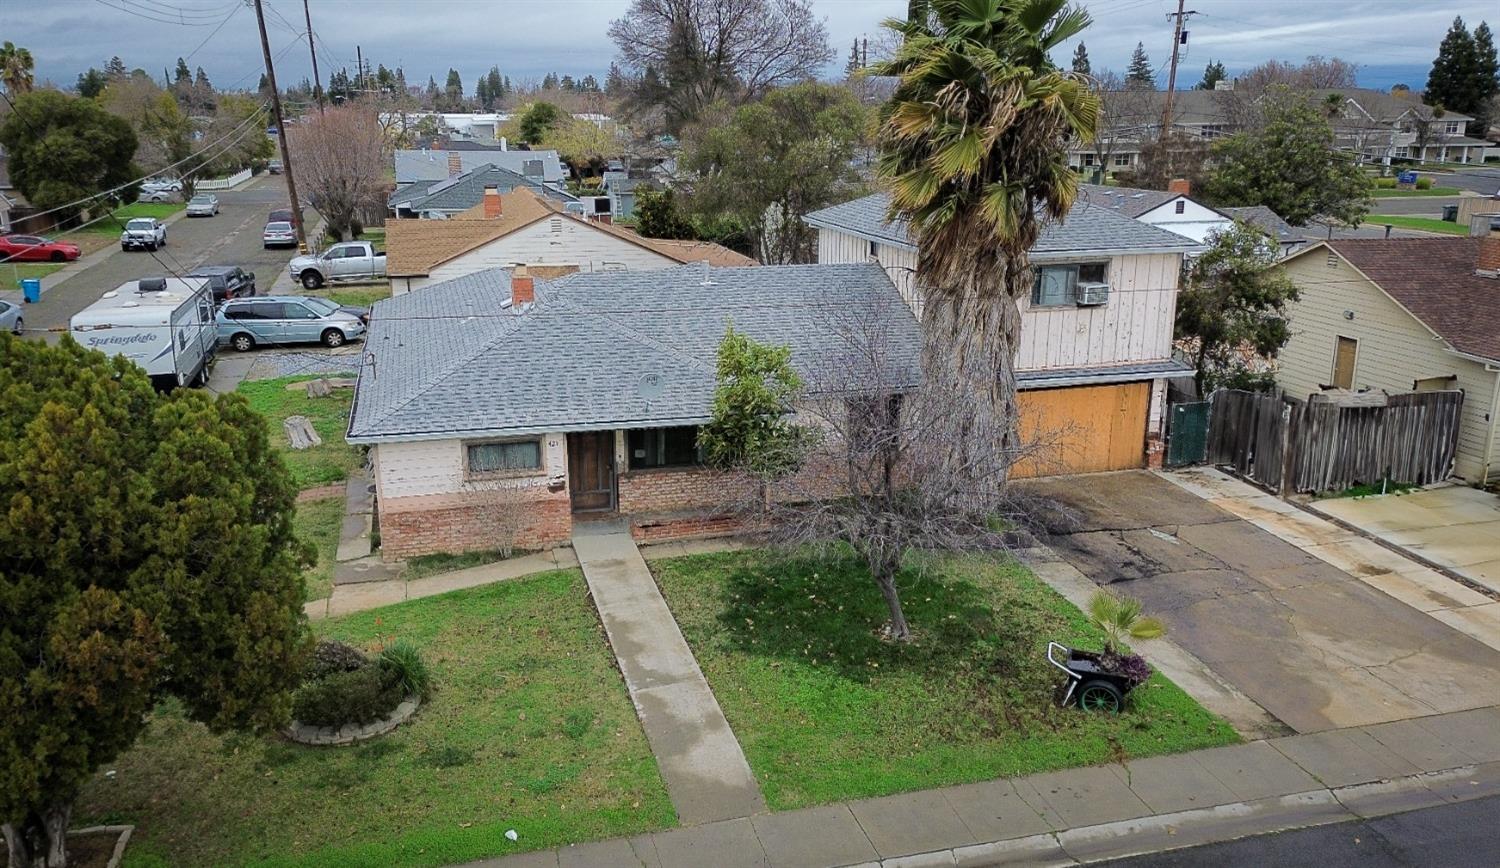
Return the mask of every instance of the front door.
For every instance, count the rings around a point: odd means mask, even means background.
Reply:
[[[571,504],[574,512],[607,511],[615,508],[614,471],[614,432],[598,432],[572,433],[567,434]]]

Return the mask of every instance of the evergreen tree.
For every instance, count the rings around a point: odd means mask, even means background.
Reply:
[[[487,90],[491,99],[492,105],[497,104],[505,97],[506,92],[504,82],[497,66],[492,66],[484,78]]]
[[[611,96],[618,96],[622,95],[626,87],[626,82],[622,71],[617,63],[612,62],[606,77],[604,88],[605,93]]]
[[[200,66],[195,69],[194,84],[195,88],[204,89],[211,91],[212,86],[203,68]]]
[[[464,101],[464,90],[460,75],[456,69],[450,68],[447,74],[443,95],[446,106],[453,110],[461,109]]]
[[[107,63],[105,69],[105,74],[112,80],[122,79],[128,77],[129,73],[127,68],[119,56],[113,56]]]
[[[1084,43],[1080,42],[1075,50],[1072,61],[1071,67],[1073,72],[1082,75],[1091,75],[1091,63]]]
[[[80,96],[88,98],[95,98],[103,91],[108,82],[107,76],[101,71],[92,67],[79,75],[75,87]]]
[[[489,111],[493,105],[493,97],[489,88],[488,78],[485,76],[481,76],[476,80],[475,89],[475,97],[482,111]]]
[[[543,90],[554,90],[558,88],[559,79],[556,73],[548,73],[543,79],[541,86]]]
[[[1475,86],[1479,64],[1475,42],[1461,17],[1456,17],[1442,41],[1430,71],[1424,99],[1428,105],[1441,107],[1447,110],[1467,114],[1477,108],[1478,92]]]
[[[1500,64],[1492,32],[1487,22],[1482,22],[1474,31],[1474,41],[1476,57],[1474,76],[1475,80],[1475,89],[1480,98],[1472,113],[1476,120],[1468,128],[1469,135],[1479,138],[1486,138],[1490,124],[1496,119],[1494,115],[1497,97],[1500,97]]]
[[[401,95],[406,95],[408,92],[408,86],[404,75],[404,71],[402,67],[398,66],[395,70],[394,75],[394,83],[396,92]]]
[[[436,108],[440,95],[440,91],[434,77],[429,76],[429,80],[424,90],[424,96],[427,107]]]
[[[178,57],[173,82],[184,85],[190,84],[192,80],[192,74],[184,58]]]
[[[1203,78],[1195,87],[1200,90],[1214,90],[1217,83],[1227,78],[1226,69],[1220,61],[1212,61],[1207,64]]]
[[[576,90],[576,84],[571,75],[563,75],[558,83],[559,89],[566,91],[572,91]]]
[[[596,78],[591,74],[583,77],[578,84],[579,91],[597,93],[600,89],[599,84]]]
[[[1125,80],[1127,87],[1155,88],[1155,74],[1142,43],[1138,42],[1131,59]]]
[[[859,44],[858,39],[854,38],[845,69],[846,77],[852,77],[861,67],[860,59]]]

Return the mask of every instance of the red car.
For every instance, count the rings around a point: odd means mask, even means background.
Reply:
[[[13,234],[0,237],[0,260],[54,262],[75,261],[80,255],[80,248],[72,243],[48,240],[38,236]]]

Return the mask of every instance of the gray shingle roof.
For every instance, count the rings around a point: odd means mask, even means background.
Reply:
[[[1111,251],[1168,252],[1186,252],[1198,250],[1199,246],[1174,233],[1138,221],[1118,213],[1079,201],[1063,221],[1047,224],[1030,254],[1036,258]],[[889,200],[886,194],[878,193],[810,213],[805,219],[811,226],[847,232],[879,242],[915,249],[904,222],[887,223],[885,218]]]
[[[542,181],[550,184],[561,182],[564,176],[558,153],[554,150],[464,150],[452,152],[459,157],[463,172],[467,172],[484,165],[497,165],[524,176],[526,161],[540,160],[542,164]],[[400,149],[394,155],[395,180],[399,184],[422,180],[441,180],[449,177],[448,151],[440,150]]]
[[[387,202],[391,208],[399,207],[415,211],[464,211],[480,203],[486,186],[495,185],[500,193],[507,193],[519,187],[528,188],[539,195],[565,202],[577,201],[576,197],[498,166],[481,165],[455,178],[445,177],[435,181],[420,181],[402,185],[395,190]]]
[[[1259,228],[1281,243],[1300,243],[1308,240],[1305,233],[1293,227],[1266,205],[1228,207],[1217,209],[1231,218]]]
[[[1132,218],[1136,218],[1178,197],[1182,194],[1138,188],[1114,187],[1105,185],[1079,184],[1080,199],[1092,205],[1109,208]]]
[[[503,269],[486,270],[376,303],[366,344],[369,360],[361,370],[348,435],[355,442],[667,426],[706,421],[715,382],[716,354],[727,324],[763,342],[791,346],[793,363],[814,383],[847,345],[834,322],[880,323],[888,337],[886,383],[916,383],[920,342],[917,322],[879,264],[867,264],[707,268],[696,263],[663,270],[581,273],[536,285],[536,303],[522,312],[509,308],[509,273]],[[660,377],[666,386],[657,395],[641,386],[646,376]]]

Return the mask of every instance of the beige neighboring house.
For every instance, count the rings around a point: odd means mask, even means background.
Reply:
[[[647,238],[627,228],[593,220],[568,212],[563,204],[521,188],[503,194],[493,187],[485,189],[482,203],[450,220],[391,220],[386,225],[387,272],[394,295],[498,267],[526,264],[536,276],[544,278],[572,272],[655,270],[695,261],[717,266],[749,266],[758,264],[752,259],[715,243]]]
[[[1058,445],[1043,458],[1018,465],[1018,475],[1091,472],[1137,468],[1160,462],[1168,379],[1192,375],[1192,367],[1173,357],[1173,333],[1179,277],[1184,255],[1203,249],[1189,238],[1102,207],[1079,202],[1063,222],[1048,224],[1029,254],[1038,276],[1032,292],[1021,301],[1022,326],[1016,364],[1023,435],[1052,440]],[[877,194],[810,213],[805,221],[819,230],[819,264],[879,262],[919,319],[923,296],[915,281],[917,250],[904,224],[887,222],[888,196]]]
[[[1284,267],[1302,293],[1288,311],[1292,336],[1278,358],[1277,382],[1287,394],[1303,397],[1327,387],[1392,391],[1460,389],[1464,396],[1454,473],[1468,482],[1481,483],[1500,477],[1500,232],[1477,238],[1344,239],[1319,242],[1285,260]]]

